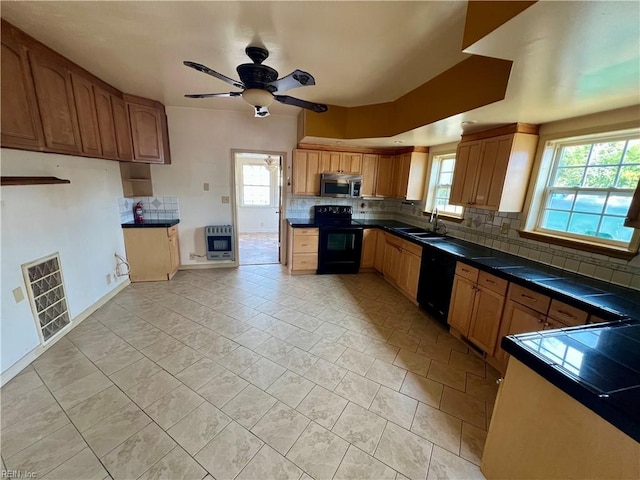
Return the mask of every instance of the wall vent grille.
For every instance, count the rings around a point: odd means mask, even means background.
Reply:
[[[70,323],[70,321],[62,272],[60,266],[59,253],[50,256],[22,266],[27,286],[28,293],[37,326],[43,343],[47,342],[57,333]]]

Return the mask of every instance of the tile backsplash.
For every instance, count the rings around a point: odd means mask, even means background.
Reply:
[[[516,230],[521,227],[522,213],[489,212],[468,207],[465,212],[465,220],[461,223],[444,221],[448,235],[457,238],[492,248],[568,271],[627,287],[640,290],[640,254],[629,261],[604,255],[591,253],[519,237]],[[393,219],[422,227],[429,227],[428,218],[422,215],[423,207],[420,202],[404,202],[392,199],[378,200],[354,199],[337,199],[317,197],[290,197],[287,204],[287,218],[310,218],[314,205],[332,204],[353,206],[353,219]]]
[[[133,206],[140,201],[143,203],[143,215],[145,220],[163,220],[180,219],[178,197],[165,197],[155,196],[153,197],[141,197],[119,198],[118,205],[121,223],[133,221]]]

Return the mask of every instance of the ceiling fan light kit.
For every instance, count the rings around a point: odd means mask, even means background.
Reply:
[[[235,92],[203,94],[186,94],[186,98],[241,97],[246,102],[254,107],[256,117],[264,117],[269,115],[268,107],[275,100],[283,104],[296,106],[320,113],[328,111],[327,105],[312,102],[280,94],[294,88],[315,85],[315,80],[312,75],[307,72],[297,70],[279,79],[277,70],[262,64],[269,54],[267,50],[261,47],[249,46],[244,50],[254,63],[241,64],[236,69],[241,81],[235,80],[217,72],[199,63],[184,60],[184,65],[217,78],[242,90]]]

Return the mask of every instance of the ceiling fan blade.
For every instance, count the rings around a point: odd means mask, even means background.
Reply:
[[[275,100],[285,104],[290,105],[297,106],[302,108],[309,109],[317,113],[322,113],[328,111],[328,106],[324,104],[315,103],[303,100],[289,96],[285,95],[274,95]]]
[[[185,94],[184,96],[187,98],[200,98],[223,97],[240,97],[242,94],[242,92],[229,92],[227,93],[221,93],[199,94]]]
[[[307,72],[298,69],[288,75],[267,84],[267,89],[273,93],[282,93],[291,89],[297,88],[299,87],[315,85],[315,80],[313,76]]]
[[[266,117],[270,115],[270,113],[267,107],[256,106],[255,109],[255,117]]]
[[[210,68],[198,63],[189,61],[183,61],[184,65],[217,78],[238,88],[244,89],[245,87],[243,83],[237,80],[232,79],[211,69]]]

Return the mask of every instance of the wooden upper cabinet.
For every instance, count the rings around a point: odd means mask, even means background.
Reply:
[[[510,127],[514,132],[479,139],[475,137],[485,132],[475,134],[473,140],[467,141],[463,139],[458,146],[449,203],[488,210],[508,212],[521,212],[523,207],[538,140],[538,135],[519,131],[520,124]]]
[[[292,192],[295,195],[314,195],[318,196],[320,193],[320,183],[321,161],[320,152],[316,151],[295,149],[293,157],[292,174],[293,179]]]
[[[340,172],[350,174],[362,174],[362,165],[363,153],[344,153],[341,160],[340,165]]]
[[[118,159],[118,151],[116,141],[115,128],[113,112],[110,93],[94,85],[93,88],[99,135],[102,153],[102,156],[106,158]]]
[[[82,152],[80,136],[70,75],[66,65],[57,55],[42,52],[38,50],[31,50],[29,55],[38,106],[47,149],[59,152],[78,154]]]
[[[396,158],[393,195],[394,197],[409,200],[413,200],[422,201],[424,197],[424,190],[426,181],[428,157],[426,152],[410,152],[402,155]]]
[[[169,137],[166,128],[166,119],[162,105],[157,102],[127,95],[125,98],[127,105],[131,129],[131,133],[133,148],[133,161],[138,161],[148,163],[169,163],[168,152],[168,148],[165,152],[165,141]]]
[[[451,186],[449,202],[452,204],[470,206],[476,179],[476,175],[478,171],[478,166],[477,162],[480,157],[481,145],[481,140],[462,142],[458,145],[457,150],[453,177],[453,181]]]
[[[13,30],[3,22],[1,33],[1,106],[1,143],[2,147],[39,150],[44,146],[43,136],[26,48],[15,40]]]
[[[362,158],[362,173],[363,179],[361,189],[361,196],[376,196],[376,182],[378,171],[378,164],[379,156],[374,154],[364,154]]]
[[[639,180],[633,195],[631,203],[624,222],[624,226],[640,229],[640,180]]]
[[[320,156],[320,173],[331,172],[340,172],[343,155],[342,152],[323,151],[319,152]]]
[[[394,163],[395,157],[390,155],[381,155],[379,158],[377,178],[376,181],[376,196],[391,197],[394,195]]]
[[[127,106],[125,101],[112,95],[111,98],[111,105],[113,113],[114,128],[115,134],[117,153],[117,158],[120,160],[133,160],[133,151],[131,135],[131,131]]]
[[[100,134],[98,128],[98,119],[96,109],[96,104],[92,82],[73,72],[71,76],[75,102],[81,140],[82,153],[92,156],[101,156],[102,151],[101,149]]]

